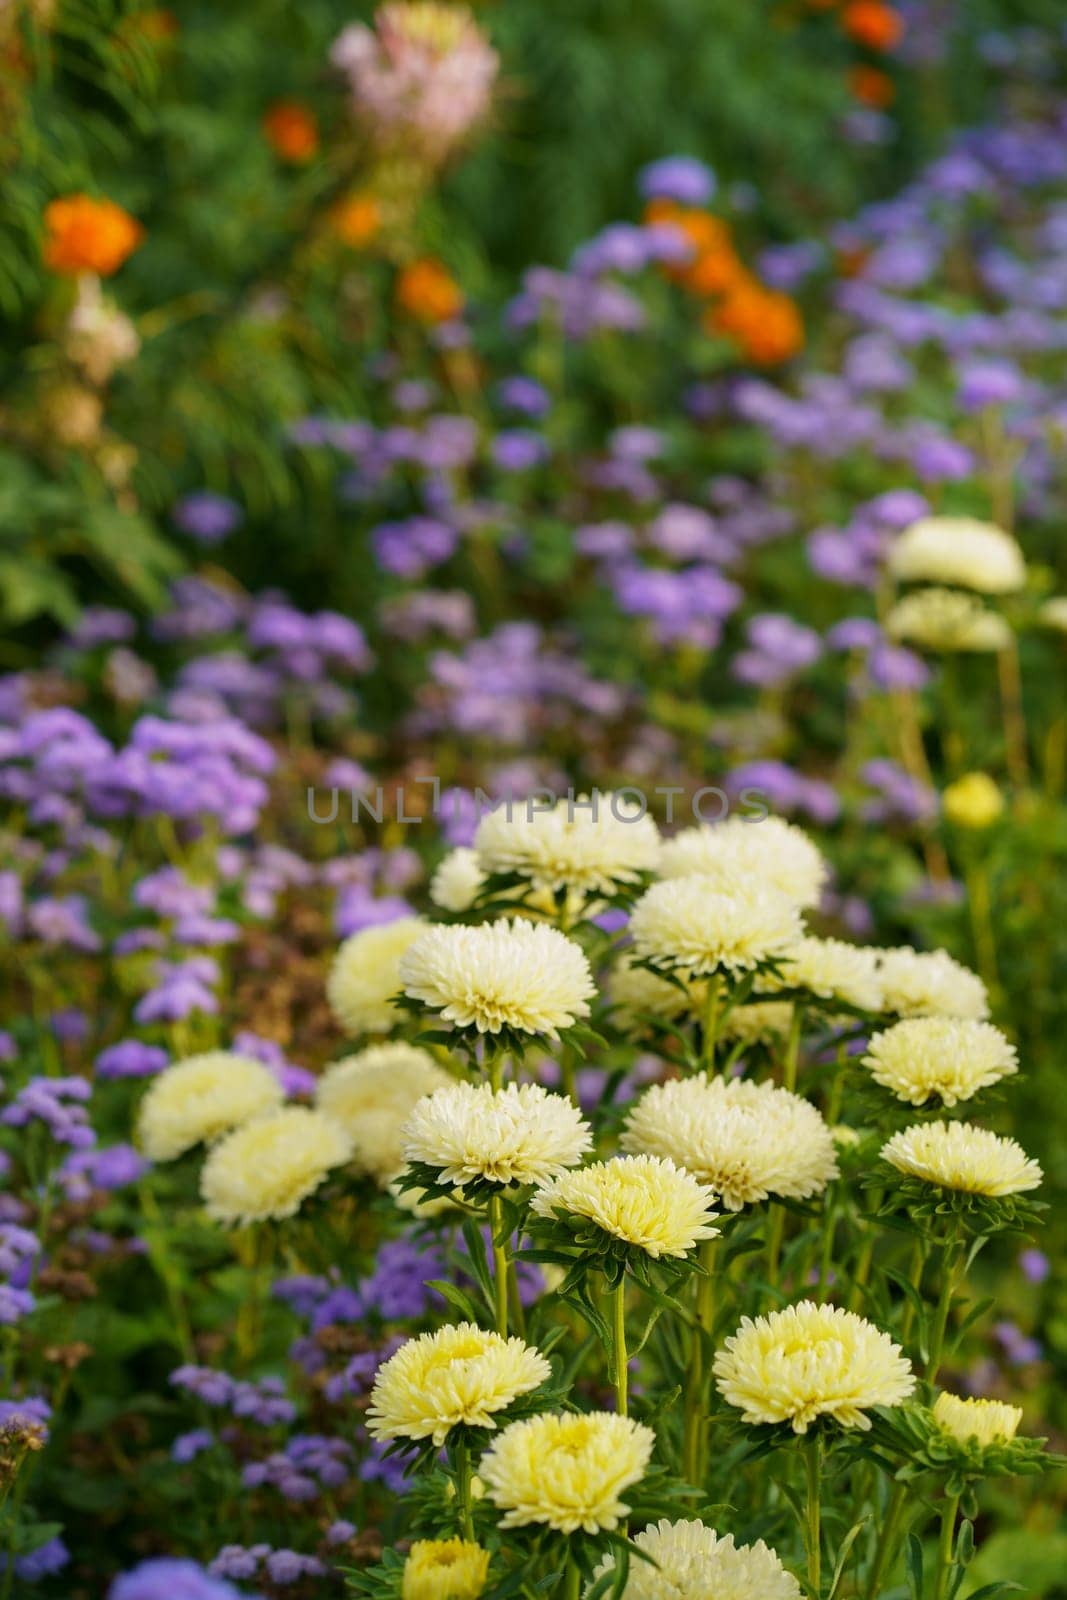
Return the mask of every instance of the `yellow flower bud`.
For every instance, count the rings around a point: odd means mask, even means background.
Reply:
[[[989,827],[998,820],[1004,809],[1004,798],[993,780],[987,773],[973,772],[963,776],[948,786],[942,796],[944,814],[947,820],[956,827],[973,830],[981,830]]]

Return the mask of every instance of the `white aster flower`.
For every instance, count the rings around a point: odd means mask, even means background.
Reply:
[[[642,1154],[618,1157],[562,1174],[541,1188],[530,1201],[532,1214],[552,1219],[558,1212],[588,1220],[613,1237],[643,1250],[654,1259],[683,1257],[701,1241],[715,1237],[720,1231],[712,1225],[714,1197],[708,1189],[669,1159]]]
[[[769,975],[756,986],[763,993],[782,988],[806,990],[819,999],[840,1003],[862,1011],[877,1012],[882,1009],[882,987],[879,974],[879,951],[871,947],[855,946],[841,940],[806,936],[783,952],[780,976]]]
[[[887,569],[900,582],[917,581],[965,588],[986,594],[1004,594],[1023,588],[1026,581],[1026,566],[1021,548],[1010,533],[994,524],[968,517],[931,516],[920,519],[902,531],[890,547]]]
[[[201,1171],[201,1196],[212,1219],[230,1225],[288,1218],[296,1213],[303,1201],[321,1185],[332,1169],[346,1162],[350,1153],[350,1142],[344,1130],[330,1119],[308,1108],[291,1106],[239,1127],[211,1150]]]
[[[751,1424],[791,1423],[795,1433],[804,1434],[820,1416],[829,1416],[844,1428],[870,1429],[869,1408],[898,1405],[911,1394],[916,1384],[909,1362],[888,1335],[860,1316],[842,1308],[805,1301],[754,1320],[747,1316],[713,1361],[719,1393]]]
[[[654,821],[640,807],[622,796],[598,792],[577,801],[561,800],[549,809],[533,802],[507,803],[482,818],[474,840],[478,864],[486,874],[516,874],[528,880],[534,888],[554,895],[565,890],[579,892],[582,896],[612,895],[619,887],[639,882],[643,874],[654,872],[659,858],[660,838]]]
[[[327,995],[332,1011],[349,1034],[389,1032],[397,1023],[401,1015],[392,1001],[401,988],[399,968],[401,957],[427,925],[419,918],[404,917],[387,924],[367,928],[349,937],[338,950],[328,979]]]
[[[670,1158],[711,1189],[729,1211],[774,1197],[802,1199],[821,1192],[838,1174],[832,1134],[816,1108],[795,1094],[774,1085],[700,1074],[650,1087],[629,1111],[621,1142],[624,1149]]]
[[[402,1128],[417,1101],[454,1081],[427,1051],[403,1042],[378,1044],[329,1066],[316,1085],[316,1107],[342,1125],[352,1140],[354,1166],[385,1187],[404,1165]]]
[[[933,1406],[933,1417],[944,1432],[957,1442],[966,1445],[972,1442],[984,1447],[1013,1440],[1023,1417],[1022,1409],[1006,1403],[984,1398],[963,1398],[943,1391]]]
[[[479,864],[476,852],[468,847],[458,847],[449,852],[439,864],[432,878],[429,891],[432,902],[443,910],[455,913],[462,913],[470,909],[485,884],[485,876]]]
[[[613,970],[608,981],[609,999],[622,1025],[633,1027],[644,1017],[650,1016],[666,1020],[674,1020],[685,1015],[697,1015],[701,1013],[706,997],[706,983],[673,981],[658,976],[647,968],[635,964],[629,955],[623,955]]]
[[[632,1560],[620,1600],[801,1600],[802,1592],[798,1581],[784,1567],[776,1554],[762,1541],[737,1547],[731,1534],[723,1537],[697,1520],[669,1521],[665,1519],[635,1535],[633,1541],[649,1560]],[[595,1569],[594,1580],[616,1571],[614,1558],[609,1556]]]
[[[684,829],[663,845],[659,870],[661,878],[672,879],[697,875],[719,881],[727,893],[737,881],[759,881],[805,910],[818,904],[828,873],[824,858],[813,841],[800,828],[780,818],[771,815],[757,822],[733,817],[717,824]]]
[[[252,1058],[224,1051],[213,1051],[177,1062],[153,1080],[142,1102],[138,1118],[138,1141],[147,1158],[155,1162],[174,1160],[199,1143],[210,1143],[234,1128],[281,1105],[285,1094],[278,1080],[264,1064]]]
[[[533,1084],[511,1085],[495,1092],[489,1084],[474,1085],[456,1082],[417,1103],[404,1129],[403,1147],[406,1160],[437,1169],[442,1183],[460,1186],[479,1179],[502,1185],[532,1185],[542,1183],[577,1163],[592,1146],[591,1131],[570,1099]]]
[[[495,1035],[504,1029],[558,1038],[559,1031],[588,1016],[595,987],[586,955],[578,944],[547,924],[505,919],[475,926],[433,926],[421,933],[400,961],[400,978],[407,995],[441,1012],[443,1018],[457,1026]]]
[[[794,1008],[791,1001],[758,1001],[732,1007],[722,1022],[720,1031],[723,1037],[742,1042],[747,1046],[758,1043],[770,1043],[788,1038],[793,1018]]]
[[[882,1148],[881,1158],[906,1176],[914,1177],[931,1185],[955,1191],[1002,1198],[1038,1188],[1043,1176],[1040,1165],[1028,1157],[1017,1142],[968,1123],[940,1121],[916,1124],[894,1135]]]
[[[902,1016],[942,1016],[983,1019],[989,1015],[988,997],[982,980],[943,950],[918,952],[909,946],[880,950],[878,954],[878,972],[882,988],[884,1011]]]
[[[928,1017],[907,1019],[872,1037],[862,1063],[880,1085],[892,1091],[897,1098],[919,1107],[936,1095],[949,1108],[1019,1070],[1016,1050],[999,1029],[984,1021],[960,1018]]]
[[[752,969],[771,956],[777,955],[796,942],[801,932],[800,914],[795,903],[758,880],[736,881],[726,893],[715,889],[704,876],[691,875],[653,884],[638,901],[631,916],[630,929],[638,956],[667,969],[679,969],[696,977],[723,971],[736,975]]]
[[[1009,647],[1013,636],[1007,622],[998,613],[986,609],[975,596],[956,590],[940,588],[925,588],[909,594],[895,604],[886,621],[886,631],[892,639],[932,652],[997,652]]]

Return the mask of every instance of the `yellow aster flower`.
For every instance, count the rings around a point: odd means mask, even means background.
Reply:
[[[656,870],[661,842],[654,820],[624,796],[598,792],[576,801],[562,800],[551,807],[538,805],[536,801],[504,804],[481,819],[475,837],[475,850],[480,868],[487,874],[519,874],[536,889],[554,894],[562,890],[576,891],[583,897],[612,894],[621,886],[638,882],[643,874]]]
[[[419,1540],[412,1545],[404,1566],[401,1589],[401,1600],[479,1600],[487,1581],[490,1558],[489,1553],[476,1544],[459,1538],[445,1540]]]
[[[280,1106],[285,1094],[276,1077],[259,1061],[222,1050],[188,1058],[173,1065],[153,1080],[140,1106],[137,1129],[138,1144],[151,1161],[172,1161],[200,1142],[210,1143],[250,1119]]]
[[[943,950],[918,952],[909,946],[879,950],[878,971],[883,993],[883,1011],[904,1016],[942,1016],[984,1019],[989,1015],[988,997],[982,980]]]
[[[904,1174],[946,1189],[994,1197],[1003,1197],[1036,1189],[1044,1177],[1038,1163],[1028,1157],[1016,1142],[968,1123],[939,1121],[917,1124],[894,1135],[882,1148],[881,1158]]]
[[[1014,1439],[1023,1417],[1021,1409],[1006,1403],[982,1398],[963,1398],[943,1391],[939,1396],[933,1408],[933,1418],[945,1433],[963,1445],[973,1441],[982,1446],[1008,1442]]]
[[[570,1099],[533,1084],[510,1084],[497,1092],[488,1084],[473,1085],[460,1081],[416,1103],[403,1132],[404,1159],[438,1169],[440,1182],[459,1186],[480,1179],[503,1185],[529,1185],[541,1183],[575,1164],[592,1147],[591,1131]]]
[[[954,826],[967,830],[980,831],[992,826],[1004,812],[1004,798],[993,779],[984,772],[972,772],[962,776],[946,788],[942,795],[942,806],[945,817]]]
[[[784,1040],[788,1036],[793,1016],[793,1005],[791,1001],[759,1001],[732,1007],[723,1022],[720,1030],[723,1037],[741,1041],[746,1045]]]
[[[659,870],[661,878],[671,879],[696,875],[719,881],[726,892],[739,880],[755,880],[781,895],[801,909],[817,906],[828,872],[824,858],[811,838],[795,825],[773,815],[758,821],[734,817],[720,823],[682,830],[663,845]]]
[[[1005,649],[1013,641],[1011,630],[1004,618],[983,606],[974,596],[957,590],[941,588],[926,588],[907,595],[895,605],[886,620],[886,631],[892,639],[932,652],[993,652]]]
[[[770,1197],[805,1198],[822,1191],[838,1173],[832,1135],[817,1109],[804,1099],[772,1084],[702,1075],[672,1080],[649,1088],[629,1111],[621,1141],[623,1149],[669,1158],[711,1189],[727,1209],[735,1211]]]
[[[643,1250],[654,1259],[683,1257],[702,1240],[717,1236],[719,1230],[712,1226],[714,1197],[708,1189],[669,1159],[644,1154],[619,1157],[565,1173],[537,1191],[531,1202],[532,1213],[549,1219],[559,1212],[589,1220],[614,1237]]]
[[[732,1535],[723,1537],[698,1520],[662,1521],[635,1535],[633,1541],[649,1560],[632,1560],[620,1600],[801,1600],[802,1591],[798,1582],[784,1567],[775,1552],[762,1541],[749,1545],[736,1546]],[[610,1556],[597,1567],[594,1579],[615,1571],[614,1559]]]
[[[589,1015],[589,1002],[596,990],[587,959],[580,946],[547,924],[505,919],[475,926],[434,926],[423,931],[400,961],[400,980],[407,994],[441,1013],[443,1018],[457,1026],[495,1035],[505,1029],[557,1038],[560,1030]]]
[[[1000,1030],[986,1022],[961,1018],[929,1017],[904,1020],[871,1038],[863,1062],[875,1080],[901,1100],[919,1106],[935,1095],[948,1107],[971,1098],[982,1089],[1018,1072],[1017,1052]]]
[[[736,975],[752,969],[768,957],[779,954],[798,940],[801,929],[799,912],[793,902],[756,880],[736,880],[727,892],[721,892],[701,876],[687,876],[656,883],[636,902],[629,925],[637,955],[667,969],[679,969],[695,977],[723,971]]]
[[[392,999],[401,990],[400,959],[427,925],[420,918],[404,917],[390,923],[365,929],[345,940],[335,958],[327,984],[327,996],[334,1014],[349,1034],[383,1033],[392,1029],[401,1017]]]
[[[609,998],[621,1024],[632,1027],[645,1015],[672,1021],[686,1014],[699,1014],[706,999],[706,984],[698,982],[685,983],[685,987],[656,975],[647,968],[635,965],[630,957],[623,955],[609,978]]]
[[[801,1435],[821,1416],[831,1417],[843,1427],[869,1430],[868,1408],[898,1405],[911,1394],[916,1383],[909,1363],[888,1335],[861,1317],[842,1308],[807,1301],[753,1320],[747,1316],[713,1361],[719,1394],[730,1404],[740,1409],[745,1421],[755,1424],[789,1423]]]
[[[430,1439],[439,1447],[457,1425],[495,1429],[495,1413],[504,1410],[520,1396],[534,1390],[552,1374],[546,1358],[518,1338],[506,1338],[466,1322],[411,1339],[377,1370],[367,1417],[368,1430],[375,1439]]]
[[[620,1496],[645,1475],[656,1437],[651,1429],[617,1413],[596,1412],[579,1414],[544,1414],[513,1423],[503,1430],[482,1458],[479,1469],[491,1500],[504,1514],[499,1521],[503,1529],[540,1523],[568,1535],[581,1529],[591,1534],[616,1528],[629,1509]]]
[[[984,594],[1003,594],[1021,589],[1026,584],[1026,567],[1021,548],[1010,533],[994,524],[968,517],[928,516],[920,519],[903,530],[890,546],[887,564],[889,571],[900,582],[920,581],[971,589]]]
[[[294,1216],[303,1201],[321,1185],[331,1170],[347,1161],[351,1148],[348,1136],[339,1125],[319,1113],[303,1107],[287,1107],[238,1128],[210,1151],[201,1173],[201,1195],[210,1216],[216,1221],[230,1225]]]
[[[316,1107],[344,1127],[352,1140],[354,1166],[385,1187],[404,1166],[402,1129],[415,1104],[423,1097],[454,1082],[426,1050],[400,1041],[372,1046],[329,1066],[316,1085]]]

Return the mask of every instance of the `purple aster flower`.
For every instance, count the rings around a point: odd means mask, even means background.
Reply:
[[[958,396],[961,407],[966,411],[979,411],[988,407],[1014,405],[1025,397],[1027,384],[1018,368],[1007,362],[986,360],[968,363],[960,369]]]
[[[1019,1254],[1019,1264],[1027,1280],[1032,1283],[1042,1283],[1049,1277],[1051,1270],[1051,1264],[1048,1257],[1041,1251],[1035,1248],[1026,1248]]]
[[[12,1325],[35,1309],[36,1302],[33,1294],[28,1290],[15,1287],[7,1283],[0,1283],[0,1325]]]
[[[334,1546],[346,1543],[354,1537],[357,1531],[355,1524],[343,1519],[338,1519],[328,1527],[324,1536],[327,1544]]]
[[[883,641],[875,645],[868,657],[867,669],[873,684],[879,689],[917,691],[922,689],[930,679],[930,672],[924,661],[913,652],[902,646],[895,646]]]
[[[544,463],[549,453],[547,443],[539,434],[527,429],[510,429],[498,433],[491,446],[491,455],[494,462],[503,472],[519,472],[528,471]]]
[[[108,1600],[245,1600],[237,1590],[223,1578],[212,1574],[198,1563],[188,1560],[165,1557],[147,1561],[115,1580],[108,1592]]]
[[[193,1461],[200,1453],[213,1447],[216,1438],[210,1429],[201,1428],[177,1436],[171,1445],[171,1459],[178,1464],[187,1464]]]
[[[136,634],[136,621],[130,613],[116,608],[97,606],[86,608],[66,638],[68,642],[74,649],[87,650],[106,644],[118,644],[127,642]]]
[[[524,375],[519,374],[504,379],[498,384],[496,392],[499,402],[503,407],[535,420],[543,417],[551,407],[551,397],[542,384]]]
[[[70,1553],[61,1538],[54,1536],[35,1549],[15,1558],[14,1569],[17,1576],[29,1583],[35,1583],[62,1570],[70,1562]],[[7,1555],[0,1555],[0,1572],[7,1570]]]
[[[203,544],[214,545],[223,541],[244,521],[241,509],[232,499],[207,491],[202,491],[185,496],[177,502],[172,511],[173,522],[183,532]]]
[[[697,158],[686,155],[675,155],[660,159],[643,167],[638,178],[639,194],[645,199],[669,199],[684,205],[700,206],[705,204],[714,196],[716,181],[712,170]]]

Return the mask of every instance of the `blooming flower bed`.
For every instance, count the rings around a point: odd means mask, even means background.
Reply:
[[[946,133],[892,196],[784,242],[694,155],[666,155],[632,173],[627,208],[556,265],[531,265],[503,290],[433,226],[457,161],[508,105],[507,27],[455,4],[396,0],[366,22],[340,17],[318,65],[339,122],[290,91],[250,123],[292,206],[285,261],[258,264],[235,315],[199,299],[146,309],[123,287],[154,248],[151,207],[70,187],[40,207],[41,341],[1,422],[28,534],[16,577],[0,579],[17,631],[0,687],[0,905],[8,1002],[0,1035],[0,1598],[472,1600],[538,1594],[636,1600],[980,1600],[1010,1587],[1052,1597],[1061,1578],[1063,1135],[1058,1090],[1067,952],[1063,349],[1067,346],[1067,107],[1051,71],[1020,101],[1009,72],[990,123]],[[802,19],[841,52],[853,139],[886,138],[894,88],[932,48],[925,10],[858,0]],[[269,436],[194,464],[249,331],[338,374],[278,400]],[[175,381],[173,423],[128,402],[185,315],[209,318],[202,392]],[[107,47],[134,92],[186,49],[181,15],[135,11]],[[68,64],[70,11],[38,6],[11,36],[13,115],[31,117],[41,51]],[[1032,36],[981,35],[990,63],[1027,61]]]

